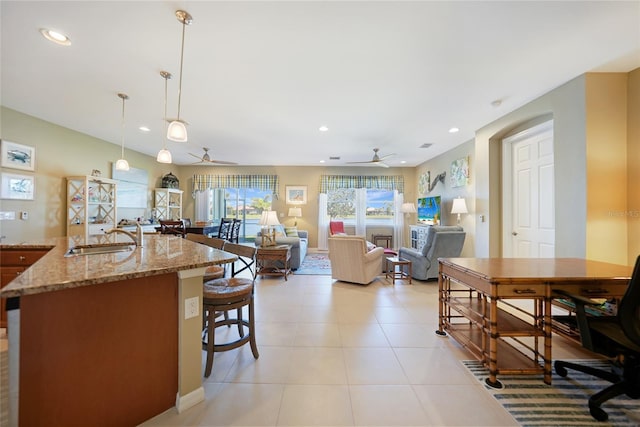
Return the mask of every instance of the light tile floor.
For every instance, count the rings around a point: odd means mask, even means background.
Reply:
[[[287,282],[280,278],[259,278],[256,282],[256,334],[260,357],[255,361],[248,345],[232,351],[215,354],[213,373],[204,383],[206,400],[181,414],[172,409],[145,422],[145,426],[513,426],[518,424],[465,369],[459,361],[474,358],[451,338],[435,335],[438,321],[437,283],[414,281],[411,286],[402,280],[393,285],[381,278],[366,286],[334,281],[328,276],[294,275]],[[580,347],[555,336],[553,346],[554,357],[579,358],[590,357]],[[237,333],[235,329],[218,328],[222,334]]]

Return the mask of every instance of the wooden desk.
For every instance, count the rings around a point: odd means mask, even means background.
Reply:
[[[291,271],[290,265],[291,251],[291,245],[278,245],[274,246],[259,246],[256,255],[256,275],[267,275],[284,276],[286,282],[287,276]]]
[[[551,307],[555,288],[590,297],[609,298],[622,296],[626,290],[633,267],[574,258],[537,259],[493,258],[439,258],[439,329],[435,332],[443,336],[447,332],[488,366],[490,373],[486,383],[497,388],[502,386],[496,377],[500,373],[517,373],[521,374],[544,373],[544,383],[551,384]],[[514,299],[529,300],[533,303],[531,312],[523,311],[508,301]],[[533,343],[523,346],[523,338],[532,338]],[[541,338],[544,345],[543,353],[538,347]]]

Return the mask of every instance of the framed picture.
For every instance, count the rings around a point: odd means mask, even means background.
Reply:
[[[469,182],[469,157],[465,157],[460,159],[456,160],[451,163],[451,173],[450,178],[451,188],[459,187],[467,185]]]
[[[6,173],[1,173],[1,198],[6,199],[29,200],[34,200],[35,179],[33,176],[21,175]]]
[[[286,194],[286,204],[298,205],[307,204],[307,186],[285,186]]]
[[[1,166],[3,167],[33,171],[35,170],[35,147],[20,144],[5,140],[1,140]]]

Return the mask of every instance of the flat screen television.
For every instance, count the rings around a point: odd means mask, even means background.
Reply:
[[[431,197],[426,197],[418,198],[417,205],[418,218],[418,222],[424,224],[431,224],[429,225],[439,224],[441,219],[441,196],[433,196]]]

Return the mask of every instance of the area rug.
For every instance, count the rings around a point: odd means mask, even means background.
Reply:
[[[328,254],[322,253],[308,253],[305,257],[301,265],[294,273],[300,275],[331,275],[331,267],[329,259]]]
[[[570,370],[568,375],[564,378],[552,372],[552,385],[544,384],[542,375],[497,375],[504,387],[499,390],[486,385],[485,380],[490,373],[479,361],[462,361],[463,365],[469,370],[518,422],[522,426],[591,426],[595,427],[624,426],[640,426],[640,400],[633,400],[625,396],[620,396],[605,403],[602,407],[610,416],[607,422],[598,422],[590,416],[588,405],[588,397],[609,385],[610,383],[586,374]],[[609,364],[605,361],[590,360],[586,361],[581,360],[574,362],[591,364],[595,367],[608,369]]]

